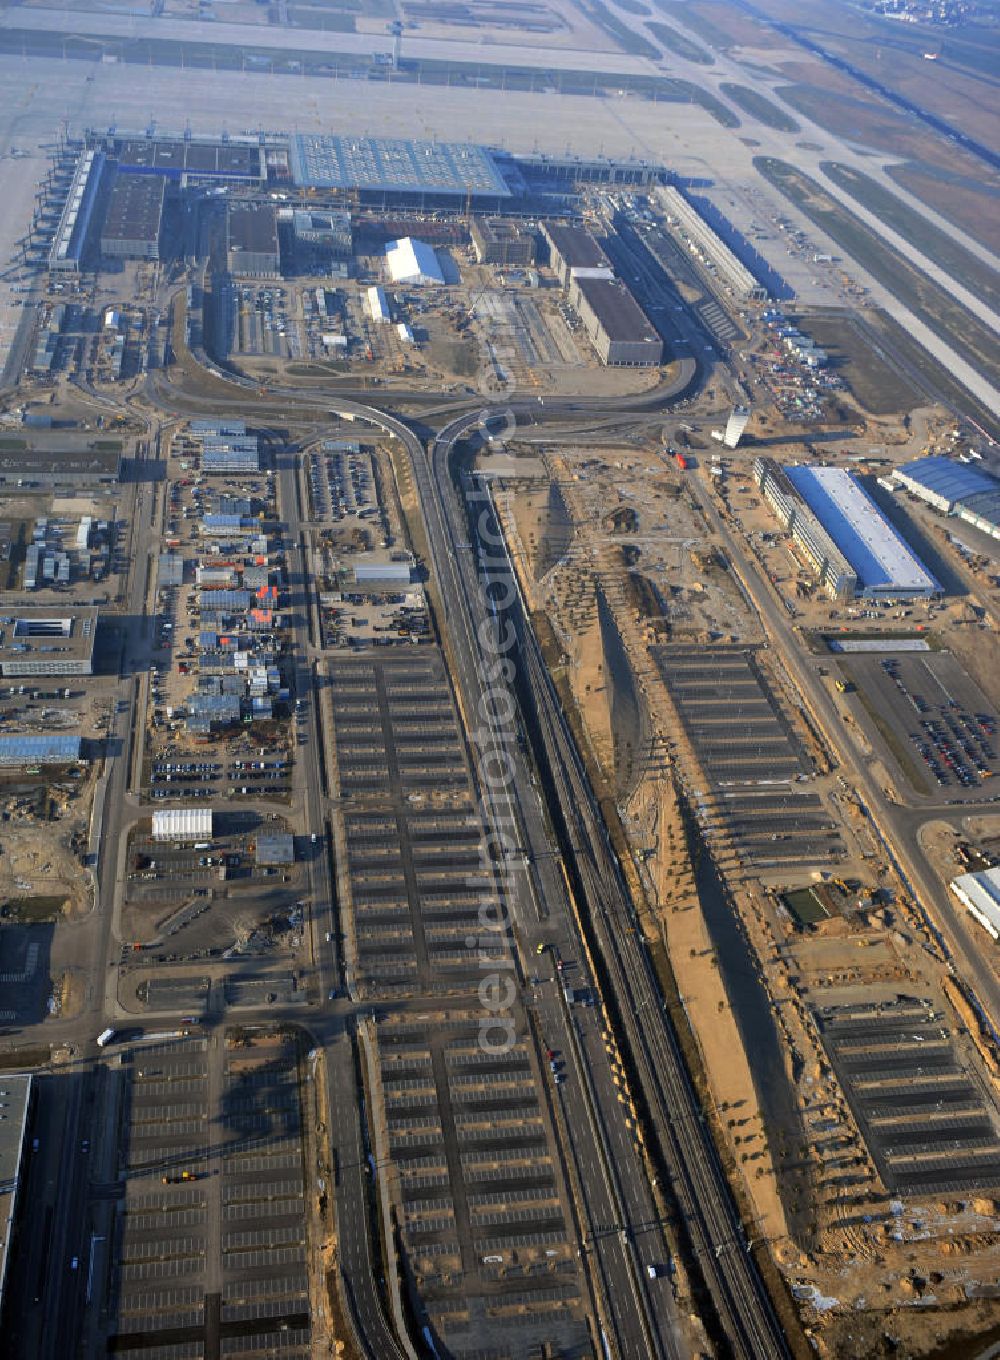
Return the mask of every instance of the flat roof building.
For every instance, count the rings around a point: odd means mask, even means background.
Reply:
[[[470,234],[478,263],[500,266],[528,267],[536,263],[537,243],[535,232],[519,223],[505,218],[474,217],[471,222]]]
[[[19,768],[35,765],[59,765],[81,763],[81,739],[78,735],[56,734],[30,735],[17,734],[0,737],[0,768]]]
[[[850,564],[857,577],[857,594],[868,597],[895,598],[925,597],[940,593],[941,586],[904,541],[854,476],[838,467],[798,465],[785,468],[788,478]]]
[[[408,558],[401,560],[384,553],[374,552],[355,558],[353,564],[354,583],[358,585],[377,585],[396,586],[412,583],[414,575],[414,563]]]
[[[995,940],[1000,939],[1000,868],[993,868],[982,872],[963,875],[953,880],[950,885],[951,890],[958,899],[991,936]]]
[[[3,1309],[9,1267],[24,1174],[28,1126],[32,1108],[33,1078],[26,1074],[4,1074],[0,1079],[2,1091],[3,1117],[0,1121],[0,1313]]]
[[[705,273],[724,290],[739,302],[767,300],[768,291],[676,187],[667,186],[656,189],[654,193],[667,217],[669,225],[679,230],[696,256],[705,266]]]
[[[605,364],[619,366],[656,366],[662,361],[663,347],[661,338],[625,284],[618,280],[577,275],[572,281],[568,298],[577,312],[598,355]]]
[[[231,203],[227,215],[227,268],[234,277],[273,279],[280,279],[280,254],[276,210],[271,203]]]
[[[101,236],[101,252],[106,258],[159,260],[159,246],[165,191],[165,178],[161,175],[144,176],[117,174],[114,180],[108,200]]]
[[[322,253],[334,259],[350,259],[353,251],[353,244],[351,214],[346,211],[298,209],[293,212],[293,233],[296,244],[318,253]]]
[[[385,248],[385,258],[390,280],[394,283],[417,285],[444,283],[444,277],[433,248],[426,243],[410,237],[404,237],[388,244]]]
[[[154,811],[152,815],[152,839],[163,841],[211,841],[213,832],[213,814],[211,809],[177,808]]]
[[[58,615],[43,609],[25,610],[16,615],[12,625],[4,629],[3,640],[0,644],[0,674],[5,678],[36,676],[93,675],[93,663],[99,611],[91,606],[77,610],[71,615]]]
[[[286,865],[294,863],[294,839],[291,833],[262,832],[257,836],[255,846],[255,863],[259,865]]]
[[[112,484],[119,480],[124,459],[120,449],[104,449],[76,443],[75,447],[70,445],[70,438],[56,434],[51,437],[40,434],[33,437],[33,447],[14,451],[0,451],[0,486],[67,486],[79,488],[84,485]]]
[[[834,599],[853,600],[857,591],[857,575],[850,563],[801,496],[784,469],[771,459],[758,457],[753,464],[754,479],[764,498],[783,528],[792,535],[793,541],[806,559],[826,592]]]
[[[188,431],[194,436],[200,438],[206,436],[241,436],[247,433],[246,423],[243,419],[228,417],[219,417],[215,418],[196,418],[188,422]]]
[[[593,235],[586,228],[544,221],[542,225],[542,234],[549,248],[550,264],[564,288],[568,288],[572,279],[586,273],[592,277],[612,278],[613,274],[612,264]]]
[[[253,473],[260,471],[260,453],[257,435],[212,436],[207,434],[202,441],[201,469],[204,474]]]
[[[169,587],[178,587],[183,584],[184,576],[184,557],[179,553],[171,551],[159,554],[158,560],[157,581],[158,590]]]

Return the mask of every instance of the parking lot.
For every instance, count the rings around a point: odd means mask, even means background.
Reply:
[[[297,325],[288,315],[285,289],[276,285],[233,284],[230,292],[232,348],[233,353],[254,356],[272,356],[282,358],[298,358],[301,353],[301,341]]]
[[[464,940],[476,931],[481,892],[471,883],[480,866],[480,831],[474,816],[473,788],[440,655],[428,653],[416,660],[409,655],[391,659],[341,661],[331,667],[334,742],[338,783],[342,796],[353,800],[343,817],[344,849],[338,856],[349,878],[358,986],[362,994],[457,992],[478,984],[477,957]]]
[[[541,1077],[524,1033],[502,1054],[492,1055],[481,1050],[475,1014],[456,1012],[440,1017],[445,1022],[433,1027],[398,1019],[377,1025],[382,1105],[389,1144],[398,1173],[399,1212],[405,1249],[435,1327],[444,1338],[465,1350],[474,1335],[485,1346],[492,1325],[502,1336],[514,1321],[526,1346],[550,1341],[582,1343],[585,1333],[579,1316],[580,1286],[568,1217],[538,1095]]]
[[[439,1334],[464,1350],[515,1320],[525,1345],[562,1340],[568,1354],[583,1341],[577,1264],[569,1242],[572,1235],[541,1093],[550,1076],[539,1071],[523,1012],[516,1010],[516,1041],[500,1055],[482,1049],[478,1011],[462,1007],[482,978],[483,848],[471,777],[441,656],[428,646],[416,658],[411,651],[337,659],[330,667],[335,779],[341,796],[335,830],[351,995],[372,1001],[426,997],[428,1015],[383,1017],[372,1027],[379,1057],[381,1120],[398,1175],[392,1180],[406,1256]],[[502,958],[508,945],[500,934],[489,948]]]
[[[990,1112],[976,1083],[961,1064],[944,1016],[924,1000],[901,997],[894,1002],[818,1008],[817,1015],[823,1042],[887,1189],[901,1195],[948,1194],[1000,1185],[1000,1141]]]
[[[117,1222],[114,1278],[111,1287],[116,1353],[156,1360],[212,1353],[235,1357],[277,1352],[304,1360],[311,1354],[302,1132],[296,1049],[291,1041],[263,1036],[249,1041],[232,1032],[221,1046],[199,1037],[135,1046],[127,1055],[122,1071],[124,1126],[119,1174],[125,1182]]]
[[[52,986],[50,972],[53,926],[49,924],[20,925],[0,923],[0,987],[2,994],[0,1001],[0,1023],[7,1025],[27,1025],[39,1023],[46,1015],[46,1006]]]
[[[989,798],[1000,794],[1000,769],[997,765],[997,717],[995,708],[950,652],[900,652],[889,655],[854,655],[838,664],[846,681],[858,687],[857,702],[873,720],[894,761],[916,795],[936,797],[964,789],[977,790],[977,797]]]
[[[712,785],[701,796],[701,809],[744,858],[759,868],[823,862],[843,856],[845,847],[822,797],[802,785],[814,774],[810,761],[751,649],[718,647],[709,651],[682,646],[656,648],[653,653],[697,756]]]
[[[382,521],[372,454],[354,441],[326,440],[307,457],[307,467],[309,479],[311,512],[314,519],[341,521],[349,518]]]

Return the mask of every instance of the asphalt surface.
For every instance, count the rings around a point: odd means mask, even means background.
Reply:
[[[641,941],[629,894],[533,633],[516,606],[512,611],[521,645],[517,659],[526,666],[546,762],[551,774],[565,833],[564,846],[572,856],[613,997],[698,1262],[733,1354],[748,1357],[786,1355],[786,1343],[745,1241],[735,1205],[710,1134],[705,1125],[646,951]],[[481,420],[464,418],[441,431],[431,450],[436,495],[424,500],[445,533],[429,534],[431,541],[444,544],[452,564],[463,559],[459,545],[466,526],[451,485],[447,459],[454,444],[477,429]],[[448,594],[452,626],[457,604],[468,599],[464,589]],[[467,626],[468,659],[465,668],[479,660]],[[639,1253],[639,1244],[626,1232],[621,1243]],[[449,522],[440,523],[442,509]]]

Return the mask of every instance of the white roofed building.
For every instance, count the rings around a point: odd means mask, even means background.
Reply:
[[[213,815],[211,809],[178,808],[152,812],[152,836],[154,840],[184,842],[207,841],[212,839],[213,823]]]
[[[941,586],[924,566],[857,480],[845,469],[831,466],[794,465],[784,468],[787,476],[857,575],[857,595],[872,598],[902,598],[925,597],[941,593]]]
[[[425,243],[410,237],[405,237],[389,243],[384,250],[390,282],[416,285],[444,283],[444,277],[433,248]]]
[[[1000,868],[994,868],[983,872],[966,874],[954,879],[950,885],[952,891],[969,912],[995,940],[1000,939]]]

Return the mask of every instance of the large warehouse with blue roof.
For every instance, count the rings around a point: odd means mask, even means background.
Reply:
[[[893,475],[896,482],[912,494],[946,515],[954,515],[995,538],[1000,538],[1000,482],[982,470],[942,456],[927,456],[897,468]]]
[[[797,465],[785,468],[789,479],[857,574],[857,594],[864,597],[896,599],[935,595],[941,592],[941,587],[889,522],[855,477],[844,469],[830,466]]]

